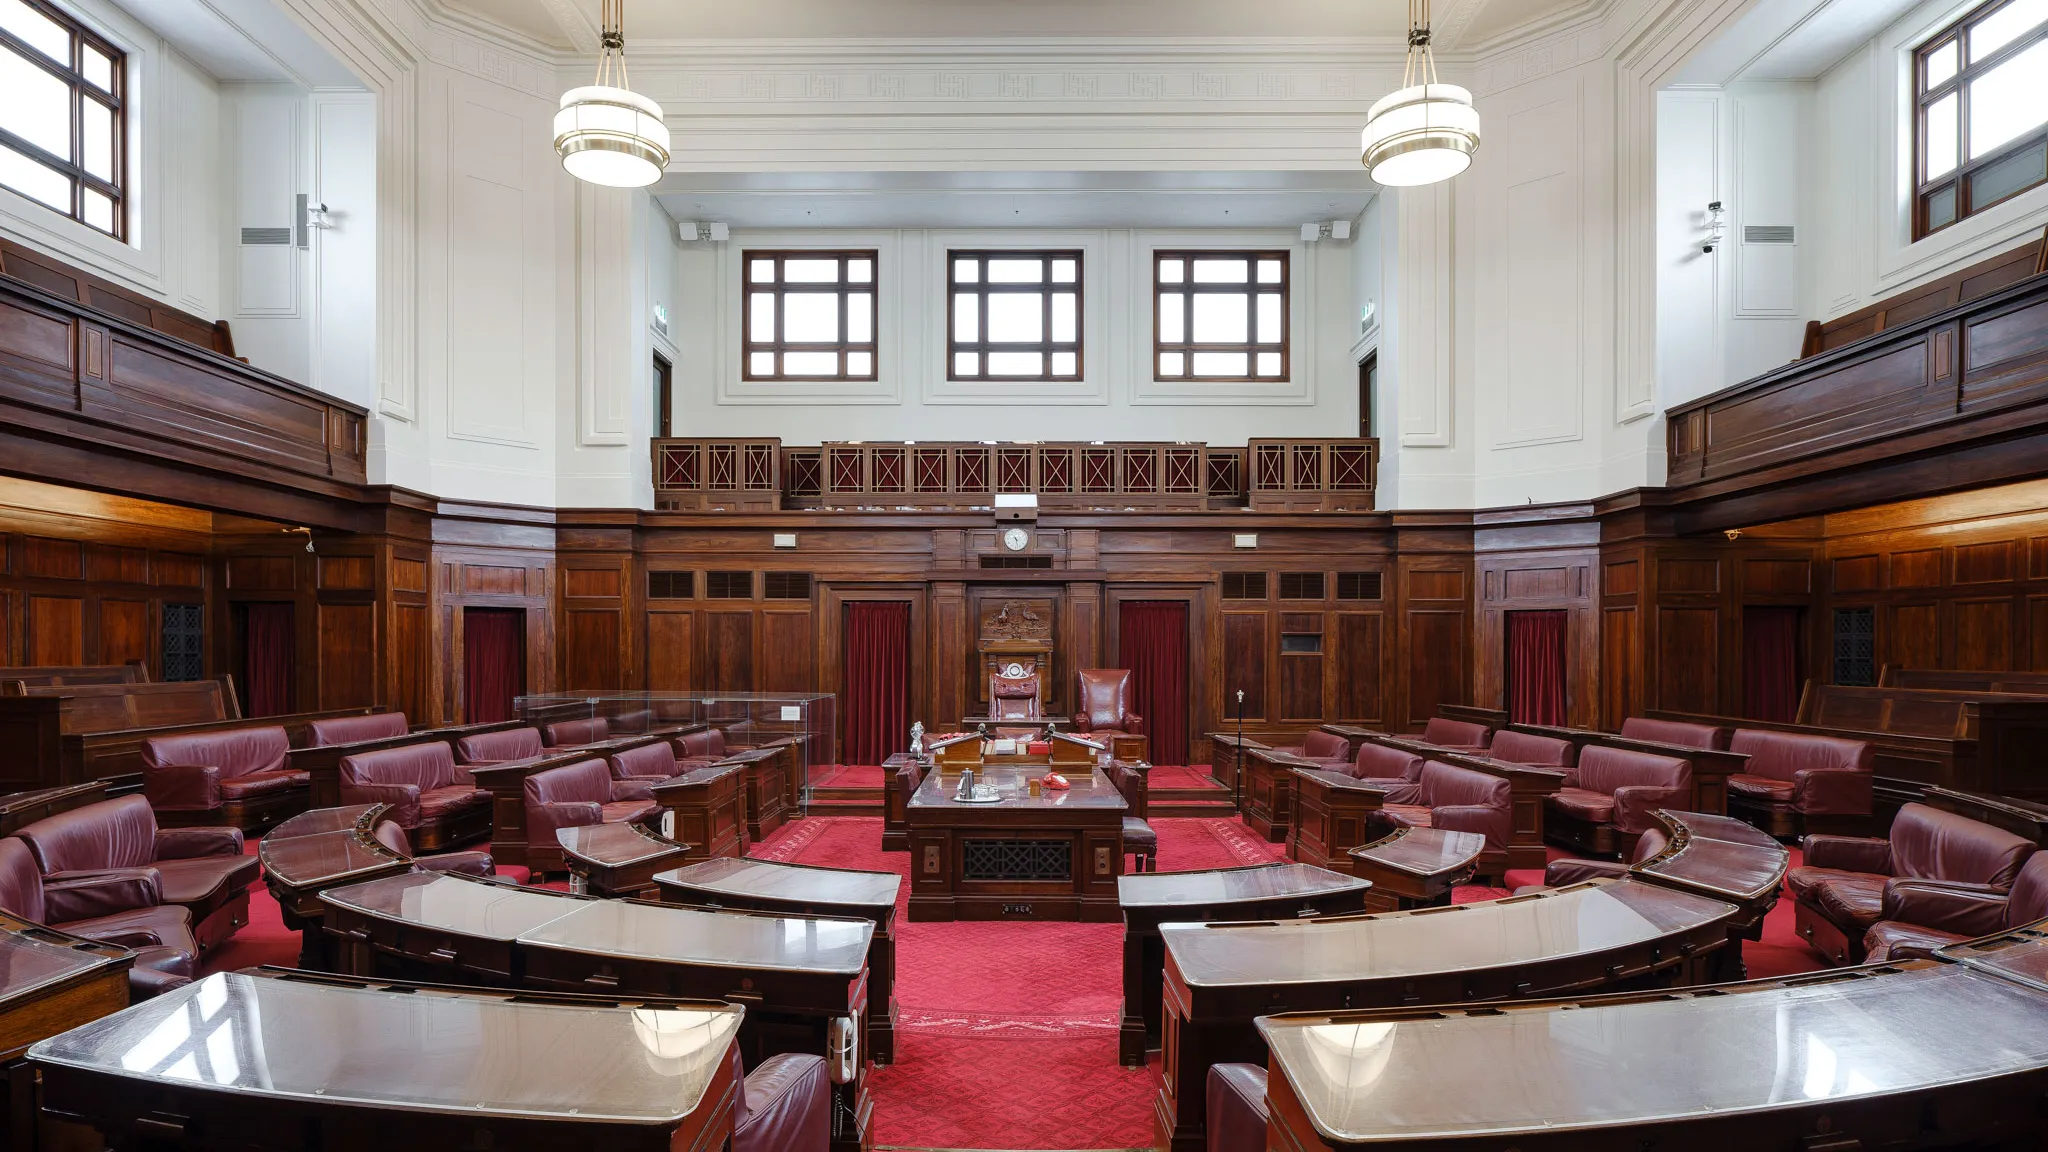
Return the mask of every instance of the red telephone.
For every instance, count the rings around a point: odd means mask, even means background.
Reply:
[[[1068,790],[1071,786],[1069,782],[1064,776],[1057,773],[1048,773],[1043,779],[1043,786],[1048,789],[1055,790]]]

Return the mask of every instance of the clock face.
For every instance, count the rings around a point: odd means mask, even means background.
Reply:
[[[1009,551],[1021,551],[1028,547],[1030,540],[1030,535],[1026,530],[1020,527],[1014,527],[1004,532],[1002,539],[1003,544]]]

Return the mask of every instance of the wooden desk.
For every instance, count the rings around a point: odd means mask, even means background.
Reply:
[[[307,772],[310,779],[310,804],[314,809],[341,806],[339,765],[343,758],[359,753],[432,742],[448,743],[451,747],[464,737],[475,734],[524,727],[523,722],[505,721],[416,730],[403,735],[342,743],[292,749],[287,753],[286,765],[288,769]]]
[[[867,919],[876,926],[867,957],[870,987],[867,1048],[877,1065],[893,1063],[897,1008],[893,993],[896,953],[893,925],[903,878],[892,872],[820,868],[805,865],[750,859],[714,859],[656,874],[654,882],[664,903],[801,915]]]
[[[106,781],[91,781],[84,783],[32,790],[0,796],[0,837],[7,836],[36,821],[109,798]]]
[[[389,806],[374,804],[310,810],[279,825],[259,842],[258,853],[266,886],[279,905],[284,927],[301,932],[300,966],[317,970],[334,970],[338,964],[333,937],[322,930],[326,906],[319,899],[320,892],[412,870],[413,862],[378,843],[370,833]]]
[[[631,1152],[718,1152],[731,1136],[735,1073],[728,1055],[742,1026],[742,1012],[723,1003],[633,1010],[449,993],[426,994],[342,987],[318,982],[228,972],[197,982],[36,1046],[30,1056],[42,1077],[46,1112],[94,1125],[119,1147],[200,1146],[300,1152],[316,1136],[320,1148],[434,1152],[458,1149],[528,1152],[601,1147]],[[165,1038],[161,1044],[137,1046],[143,1036]]]
[[[1123,1006],[1119,1037],[1119,1056],[1125,1066],[1142,1066],[1148,1049],[1157,1047],[1161,1033],[1164,948],[1159,927],[1164,923],[1293,919],[1358,912],[1366,906],[1369,884],[1352,876],[1302,864],[1278,862],[1241,868],[1171,873],[1128,874],[1118,877],[1118,896],[1125,927],[1123,947]]]
[[[960,775],[938,769],[928,774],[905,808],[912,859],[911,920],[1000,919],[1116,921],[1116,879],[1123,867],[1122,822],[1128,806],[1108,778],[1096,769],[1070,775],[1071,789],[1029,796],[1026,778],[1044,774],[1042,769],[986,767],[976,778],[1001,792],[999,803],[967,804],[953,799]]]
[[[2048,805],[2039,802],[1958,790],[1937,786],[1928,786],[1920,802],[2004,829],[2033,841],[2037,846],[2048,847]]]
[[[654,877],[657,872],[676,867],[687,858],[690,847],[637,824],[605,823],[556,829],[556,836],[571,876],[572,890],[604,897],[654,897]]]
[[[1548,859],[1544,839],[1544,817],[1547,798],[1561,788],[1569,770],[1559,768],[1523,765],[1478,753],[1462,752],[1384,733],[1367,733],[1369,740],[1429,759],[1506,778],[1510,785],[1511,825],[1504,869],[1543,869]],[[1482,861],[1482,869],[1490,871],[1490,865]]]
[[[1377,841],[1351,848],[1347,854],[1353,874],[1373,884],[1365,902],[1372,911],[1391,911],[1450,905],[1454,886],[1471,880],[1485,846],[1485,837],[1478,833],[1430,828],[1402,828]]]
[[[135,956],[125,948],[68,935],[0,911],[0,1089],[0,1144],[20,1152],[35,1152],[40,1143],[34,1071],[22,1056],[31,1045],[125,1008],[129,1001],[128,974]]]
[[[1728,921],[1729,946],[1711,957],[1710,981],[1731,981],[1747,978],[1741,941],[1761,939],[1764,918],[1778,901],[1789,864],[1789,850],[1773,838],[1746,822],[1723,815],[1659,810],[1653,815],[1663,825],[1670,842],[1662,852],[1630,868],[1630,874],[1639,879],[1734,904],[1740,911]]]
[[[1690,763],[1691,792],[1683,807],[1689,811],[1725,815],[1727,811],[1727,777],[1747,771],[1748,754],[1628,738],[1600,731],[1548,725],[1514,724],[1513,730],[1570,742],[1575,750],[1591,745],[1684,759]]]
[[[666,743],[685,728],[665,728],[646,733],[631,734],[587,745],[553,750],[539,757],[465,768],[479,788],[492,793],[489,814],[489,846],[494,862],[501,866],[520,866],[535,871],[561,870],[559,846],[550,835],[543,841],[529,840],[524,785],[529,775],[594,759],[602,761],[610,754],[651,744]],[[686,835],[678,837],[693,843],[704,843]],[[415,850],[426,851],[428,846],[415,843]]]
[[[1155,1110],[1160,1148],[1189,1152],[1205,1148],[1206,1075],[1213,1063],[1261,1060],[1264,1051],[1253,1018],[1280,1012],[1425,1005],[1526,998],[1599,987],[1697,982],[1704,974],[1703,957],[1726,944],[1726,922],[1738,909],[1723,902],[1626,879],[1598,881],[1498,900],[1448,907],[1317,920],[1239,925],[1166,925],[1162,1086]]]
[[[337,969],[345,974],[449,981],[499,987],[521,987],[523,954],[514,946],[521,933],[561,917],[596,898],[534,888],[512,887],[454,873],[411,872],[320,892],[324,931],[335,938]]]
[[[1243,787],[1241,799],[1241,819],[1248,828],[1270,842],[1283,843],[1289,839],[1294,800],[1293,771],[1299,768],[1320,768],[1319,764],[1278,749],[1262,748],[1248,749],[1240,767],[1243,773]]]
[[[866,1086],[866,1055],[861,1042],[869,995],[866,959],[875,925],[866,920],[701,910],[622,900],[587,901],[568,914],[524,931],[518,938],[526,986],[574,991],[609,991],[722,999],[747,1006],[740,1036],[742,1055],[750,1068],[771,1055],[792,1052],[825,1056],[832,1083],[832,1149],[836,1152],[862,1152],[872,1146],[872,1101]]]
[[[749,845],[746,816],[745,769],[740,764],[722,763],[698,769],[653,786],[650,793],[663,810],[663,834],[688,845],[682,863],[692,863],[702,859],[743,857]]]
[[[2039,1148],[2048,1140],[2048,1115],[2036,1105],[2048,1088],[2048,994],[1964,965],[1920,961],[1648,997],[1611,995],[1484,1008],[1452,1006],[1421,1013],[1383,1010],[1267,1016],[1257,1025],[1269,1054],[1270,1147],[1293,1149],[1519,1149],[1525,1152],[1608,1150]],[[1500,1083],[1478,1108],[1467,1093],[1445,1090],[1446,1070],[1486,1068]]]
[[[782,826],[792,815],[787,799],[788,784],[791,774],[784,761],[792,759],[788,745],[779,744],[733,752],[719,763],[740,766],[744,773],[744,785],[747,835],[751,842],[760,842]]]
[[[1234,733],[1213,732],[1206,734],[1211,743],[1211,767],[1213,777],[1236,796],[1239,786],[1239,779],[1243,757],[1251,750],[1268,748],[1266,744],[1248,736],[1241,738]]]
[[[1288,840],[1288,856],[1299,862],[1337,871],[1348,871],[1349,851],[1367,840],[1366,826],[1371,814],[1384,804],[1386,793],[1344,773],[1320,768],[1295,768],[1292,775],[1293,800]]]
[[[906,788],[899,779],[902,769],[908,766],[916,766],[918,783],[931,768],[922,758],[905,752],[891,754],[882,765],[884,776],[884,806],[882,844],[883,851],[908,851],[908,829],[905,812],[909,798],[916,790],[914,786]]]

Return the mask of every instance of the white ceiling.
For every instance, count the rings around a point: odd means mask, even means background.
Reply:
[[[293,82],[308,88],[359,88],[360,80],[301,29],[286,13],[269,0],[117,0],[121,9],[157,34],[215,79],[225,82]]]
[[[1355,172],[926,172],[705,174],[671,171],[653,191],[674,219],[725,223],[740,228],[1059,227],[1081,228],[1296,227],[1305,222],[1354,218],[1374,198],[1375,188],[1362,170]]]
[[[1727,33],[1704,47],[1682,68],[1676,82],[1689,85],[1722,85],[1737,81],[1803,81],[1817,79],[1859,46],[1925,1],[1921,0],[1763,0],[1746,12]]]
[[[1407,25],[1407,0],[892,0],[752,0],[746,3],[716,3],[705,0],[629,0],[624,18],[629,54],[635,41],[766,40],[797,38],[1205,37],[1228,38],[1263,37],[1404,38]],[[600,0],[441,0],[448,7],[559,49],[587,51],[594,47]],[[1445,48],[1481,42],[1532,22],[1594,7],[1594,0],[1436,0],[1433,18]]]

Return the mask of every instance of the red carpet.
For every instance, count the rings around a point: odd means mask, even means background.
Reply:
[[[876,1144],[919,1149],[1124,1149],[1150,1146],[1156,1073],[1150,1069],[1125,1070],[1117,1062],[1116,1030],[1121,1001],[1120,924],[908,923],[906,883],[898,917],[898,1063],[874,1072]],[[908,854],[880,852],[880,819],[869,817],[814,817],[790,823],[752,850],[755,857],[908,873]],[[1284,848],[1253,836],[1236,819],[1182,819],[1157,823],[1162,871],[1232,867],[1284,858]],[[251,889],[251,922],[201,965],[206,973],[264,964],[294,965],[299,934],[283,929],[278,905],[261,885]],[[1794,935],[1789,895],[1767,917],[1763,940],[1744,948],[1752,979],[1817,970],[1821,960]],[[1460,902],[1506,895],[1502,890],[1467,885],[1454,894]],[[1540,872],[1510,872],[1510,885],[1541,883]]]
[[[881,767],[868,765],[818,765],[811,769],[809,782],[812,787],[856,788],[882,788],[885,784],[885,772]]]
[[[1209,775],[1208,766],[1166,766],[1154,765],[1148,775],[1148,787],[1155,790],[1164,789],[1197,789],[1221,791],[1223,786]]]

